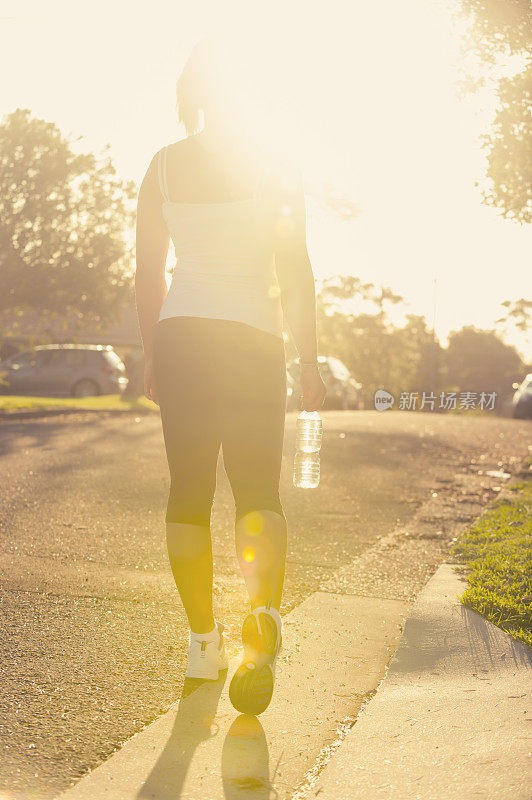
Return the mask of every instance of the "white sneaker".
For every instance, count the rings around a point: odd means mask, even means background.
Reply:
[[[242,630],[242,639],[244,647],[244,656],[231,681],[229,689],[229,697],[234,708],[243,714],[258,715],[268,707],[273,695],[277,657],[282,645],[282,621],[278,611],[268,605],[256,608],[245,618]]]
[[[220,621],[215,621],[218,629],[219,637],[211,639],[203,639],[196,635],[190,635],[189,640],[188,660],[185,676],[191,678],[209,680],[218,680],[220,670],[227,669],[229,663],[224,640],[223,633],[225,626]]]

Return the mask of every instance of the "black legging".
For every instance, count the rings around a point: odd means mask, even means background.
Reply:
[[[172,317],[157,322],[153,353],[153,384],[158,397],[171,482],[165,521],[209,525],[216,482],[217,460],[221,444],[225,469],[231,485],[236,507],[236,520],[250,511],[268,509],[284,515],[279,496],[279,481],[283,442],[286,399],[286,372],[284,343],[281,338],[241,322],[193,317]]]

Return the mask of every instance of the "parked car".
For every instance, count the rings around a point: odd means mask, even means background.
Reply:
[[[347,409],[363,409],[362,385],[357,381],[340,359],[332,356],[319,356],[318,360],[320,373],[326,386],[327,392],[324,407]],[[295,382],[294,393],[298,403],[295,407],[299,408],[299,398],[300,394],[299,381],[299,366],[296,359],[288,365],[288,371]]]
[[[104,394],[122,393],[128,384],[123,362],[110,345],[89,345],[53,344],[41,346],[15,354],[0,364],[0,392],[7,394],[63,396],[81,397]]]
[[[512,400],[513,412],[513,417],[520,419],[532,418],[532,373],[529,373],[516,390]]]

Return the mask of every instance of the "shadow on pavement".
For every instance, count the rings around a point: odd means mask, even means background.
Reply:
[[[509,636],[505,636],[500,629],[483,618],[480,614],[464,605],[460,605],[461,616],[467,635],[473,665],[483,664],[488,660],[491,666],[499,666],[501,658],[501,638],[505,638],[510,649],[513,666],[509,663],[505,666],[509,669],[516,669],[521,668],[532,669],[532,653],[525,645]]]
[[[269,756],[267,743],[263,728],[257,717],[244,715],[240,715],[233,723],[224,740],[222,755],[222,775],[224,795],[227,800],[240,800],[244,797],[248,800],[270,800],[277,795],[272,787],[269,772]]]
[[[138,800],[176,800],[181,796],[191,762],[198,746],[219,734],[219,728],[215,720],[221,693],[227,677],[225,672],[217,682],[186,679],[180,700],[173,730],[154,768],[137,796]],[[221,772],[224,795],[228,800],[242,799],[269,800],[276,795],[272,790],[269,772],[269,753],[264,730],[257,717],[241,715],[236,718],[225,736],[220,763],[211,763],[210,772]]]
[[[173,730],[154,768],[138,794],[138,798],[144,800],[175,800],[180,797],[190,763],[197,748],[202,742],[214,737],[218,731],[214,721],[221,693],[227,677],[227,672],[223,672],[218,681],[201,682],[194,679],[185,679]]]
[[[405,625],[401,642],[391,665],[390,674],[417,675],[435,670],[451,674],[458,671],[486,673],[488,667],[494,670],[507,670],[532,669],[532,653],[528,648],[485,619],[473,609],[457,603],[457,597],[448,599],[448,607],[442,611],[441,604],[434,606],[428,605],[421,611],[414,612]]]

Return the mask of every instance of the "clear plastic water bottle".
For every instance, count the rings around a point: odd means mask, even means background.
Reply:
[[[302,488],[315,488],[319,485],[320,477],[320,453],[322,438],[322,420],[320,414],[316,411],[310,412],[302,411],[296,419],[296,437],[293,482],[295,487]]]

